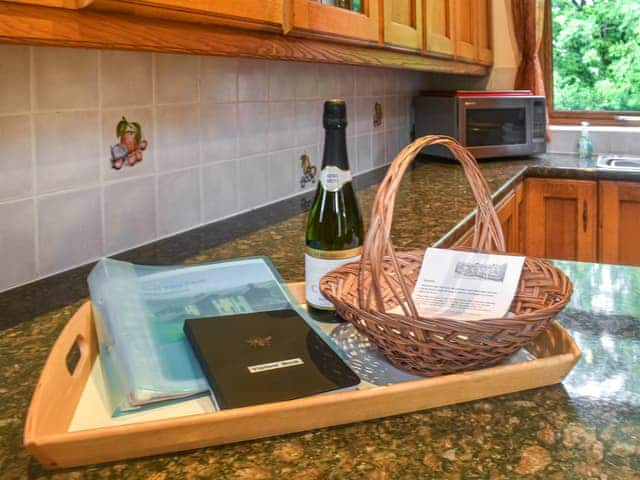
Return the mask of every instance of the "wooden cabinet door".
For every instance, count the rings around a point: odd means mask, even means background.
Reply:
[[[362,0],[362,13],[320,3],[314,0],[283,0],[290,2],[289,9],[289,17],[285,31],[291,30],[314,34],[326,35],[333,38],[342,37],[376,42],[380,41],[379,14],[379,0]]]
[[[454,0],[425,0],[425,48],[427,52],[443,55],[453,56],[455,51],[454,38]]]
[[[518,185],[518,187],[497,205],[497,212],[502,228],[505,242],[506,252],[511,253],[522,253],[520,233],[520,218],[522,199],[522,185]]]
[[[478,56],[477,39],[477,20],[478,0],[454,0],[455,36],[455,56],[467,60],[476,60]]]
[[[600,181],[599,186],[599,262],[630,265],[640,265],[640,183],[605,181]]]
[[[84,8],[93,2],[93,0],[7,0],[16,3],[21,3],[41,6],[62,8],[71,9],[75,10]]]
[[[239,22],[244,24],[261,23],[281,26],[283,22],[283,0],[251,0],[239,1],[217,0],[118,0],[109,2],[111,9],[117,10],[117,4],[122,4],[123,8],[128,8],[127,6],[135,5],[140,8],[143,13],[145,9],[163,9],[167,11],[176,11],[185,13],[211,15],[220,18],[223,24],[225,19],[233,25]],[[101,3],[101,0],[89,0],[97,4]]]
[[[476,31],[477,41],[477,57],[480,63],[487,64],[493,64],[493,44],[492,15],[491,0],[478,0],[477,5],[477,13],[476,17],[477,33]]]
[[[418,50],[422,49],[423,41],[423,29],[422,0],[383,0],[384,8],[384,43]]]
[[[526,231],[525,250],[527,255],[545,258],[596,262],[597,254],[596,244],[597,234],[596,222],[597,216],[597,182],[589,181],[546,179],[526,179],[525,184],[525,227]]]

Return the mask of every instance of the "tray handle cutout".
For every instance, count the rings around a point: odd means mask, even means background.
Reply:
[[[48,436],[67,430],[72,420],[76,406],[81,396],[97,354],[97,340],[90,302],[85,302],[65,326],[52,348],[37,384],[28,410],[24,433],[24,444],[28,451],[44,465],[50,468],[56,468],[45,453],[39,447]]]

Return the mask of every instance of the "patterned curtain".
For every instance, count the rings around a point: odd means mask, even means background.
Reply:
[[[545,7],[548,0],[512,0],[512,7],[515,33],[519,49],[521,53],[521,60],[516,77],[514,88],[530,90],[536,95],[546,96],[545,91],[544,79],[539,54],[543,37],[545,13]],[[551,135],[547,129],[547,138]],[[547,113],[547,125],[549,124]]]

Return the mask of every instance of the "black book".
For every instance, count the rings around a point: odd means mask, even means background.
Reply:
[[[220,409],[234,408],[299,398],[352,387],[359,383],[360,379],[305,321],[294,309],[204,318],[189,319],[184,322],[184,331],[207,378],[213,395]]]

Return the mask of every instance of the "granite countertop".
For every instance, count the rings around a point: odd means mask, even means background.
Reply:
[[[2,478],[223,478],[246,479],[287,478],[291,479],[350,478],[374,479],[397,478],[522,478],[558,479],[585,478],[612,479],[640,478],[640,369],[640,268],[569,262],[557,262],[574,282],[575,291],[571,302],[558,319],[570,331],[584,353],[579,363],[562,385],[345,426],[175,454],[57,472],[46,472],[21,446],[26,411],[39,374],[54,340],[84,298],[73,299],[69,304],[16,322],[0,313],[0,404],[0,470]],[[408,172],[397,200],[393,238],[398,249],[422,248],[435,243],[456,226],[475,206],[460,168],[454,164],[427,162]],[[303,262],[305,213],[296,213],[209,248],[201,248],[187,259],[176,255],[172,260],[195,263],[240,256],[269,255],[286,280],[299,281],[304,278]],[[536,159],[485,162],[480,167],[498,198],[525,175],[585,179],[640,180],[640,176],[596,170],[593,162],[582,162],[573,156],[546,156]],[[73,290],[72,282],[84,281],[77,275],[65,277],[70,284],[43,282],[30,288],[0,294],[0,305],[11,305],[11,312],[29,312],[29,295],[22,299],[19,292]],[[376,190],[375,184],[360,189],[358,195],[366,219]],[[248,217],[242,216],[220,225],[242,224]],[[184,246],[184,237],[172,241]],[[130,261],[148,257],[132,255]],[[172,262],[168,254],[162,260]]]

